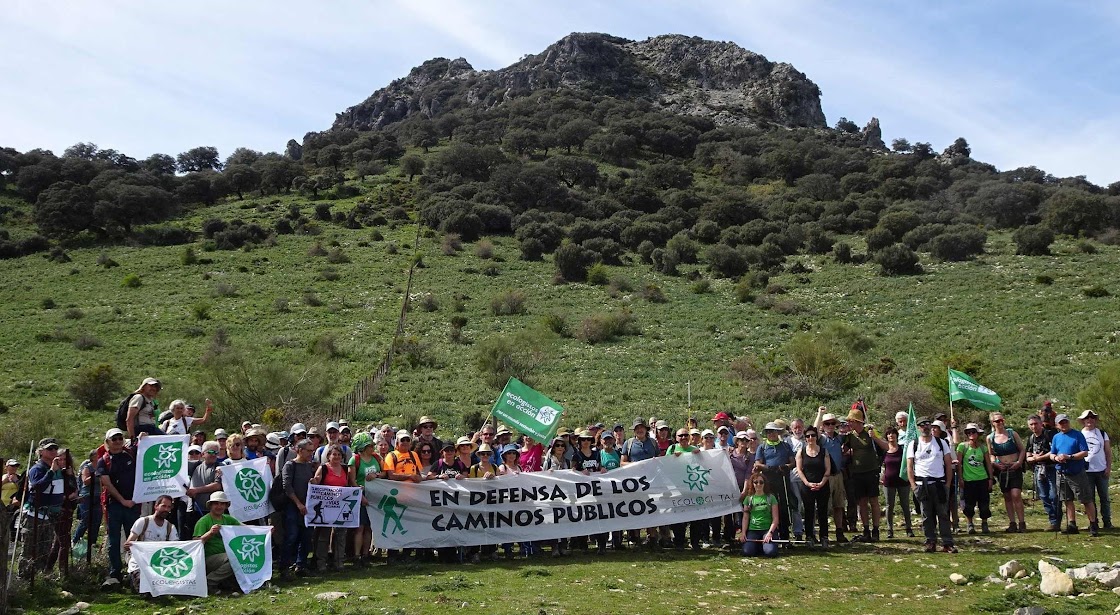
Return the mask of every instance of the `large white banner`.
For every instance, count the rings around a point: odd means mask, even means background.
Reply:
[[[166,436],[146,436],[138,441],[137,462],[135,466],[135,486],[132,500],[136,503],[154,501],[161,495],[176,497],[185,495],[189,481],[186,451],[190,435],[168,435]]]
[[[308,527],[329,527],[352,528],[358,527],[360,519],[361,487],[334,487],[310,484],[305,502],[307,511],[304,524]]]
[[[267,457],[253,459],[222,466],[222,489],[231,500],[229,514],[242,522],[258,519],[269,515],[274,511],[268,497],[273,480]]]
[[[221,526],[220,533],[231,567],[242,591],[246,594],[261,587],[272,578],[272,527],[241,526]]]
[[[375,545],[385,548],[431,548],[554,539],[623,530],[647,528],[716,517],[740,511],[739,491],[726,449],[655,458],[631,464],[605,473],[585,474],[570,470],[509,475],[488,479],[438,480],[415,483],[380,479],[365,482],[365,490]]]
[[[140,584],[140,592],[147,592],[154,596],[158,596],[167,594],[206,597],[207,592],[204,544],[198,540],[165,542],[155,541],[138,541],[131,545],[131,558],[139,558]]]

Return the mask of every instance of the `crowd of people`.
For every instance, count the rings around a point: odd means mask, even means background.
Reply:
[[[138,565],[124,561],[133,543],[197,538],[205,543],[207,582],[217,589],[234,581],[219,531],[221,526],[243,523],[228,514],[230,500],[222,490],[222,469],[241,461],[265,458],[274,477],[273,515],[247,523],[273,526],[274,559],[281,577],[339,571],[344,565],[367,566],[380,559],[476,563],[501,557],[568,556],[573,550],[674,549],[733,549],[747,556],[777,556],[780,547],[801,543],[825,548],[850,541],[879,542],[882,537],[881,493],[886,496],[886,538],[915,537],[914,519],[919,518],[926,551],[956,552],[955,535],[991,532],[991,495],[997,487],[1003,496],[1009,534],[1027,532],[1023,498],[1024,476],[1029,472],[1048,519],[1047,531],[1079,533],[1077,504],[1082,504],[1090,536],[1112,528],[1108,492],[1112,458],[1109,438],[1090,409],[1079,414],[1080,431],[1047,402],[1019,435],[997,411],[989,415],[990,431],[973,422],[961,427],[944,414],[916,419],[917,436],[910,436],[908,413],[899,412],[880,434],[870,422],[862,399],[840,416],[821,406],[810,424],[801,419],[767,421],[758,431],[750,419],[719,411],[704,429],[693,417],[676,430],[665,420],[637,418],[628,426],[597,423],[573,431],[562,427],[550,442],[542,443],[489,421],[478,431],[445,441],[436,435],[439,423],[428,415],[404,429],[385,424],[356,430],[344,419],[310,427],[298,422],[285,431],[268,431],[246,420],[238,429],[200,429],[211,421],[213,406],[207,399],[201,416],[185,400],[173,400],[166,412],[158,412],[159,381],[148,377],[122,404],[124,423],[107,431],[102,445],[76,463],[71,451],[49,436],[39,441],[34,464],[23,473],[17,460],[6,462],[2,496],[21,532],[20,576],[51,571],[55,565],[64,576],[75,545],[97,546],[104,524],[109,584],[127,582],[138,587]],[[399,551],[379,549],[363,502],[358,529],[312,528],[304,523],[308,484],[361,487],[368,481],[484,480],[511,473],[569,470],[597,474],[656,457],[714,449],[726,451],[741,491],[740,513],[663,527],[518,544],[487,545],[482,530],[476,547]],[[189,435],[189,482],[182,498],[164,496],[143,506],[134,501],[136,450],[142,437],[168,434]]]

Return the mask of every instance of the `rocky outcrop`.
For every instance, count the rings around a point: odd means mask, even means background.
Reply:
[[[561,39],[539,54],[528,56],[508,67],[492,71],[476,71],[466,60],[438,58],[428,61],[359,104],[338,114],[332,128],[379,129],[417,114],[433,118],[447,111],[472,106],[490,107],[541,91],[579,89],[595,94],[648,100],[655,106],[672,112],[707,117],[722,125],[747,125],[770,123],[791,127],[826,127],[818,86],[789,64],[776,63],[731,43],[669,34],[638,42],[598,33],[575,33]]]
[[[887,150],[886,145],[882,138],[882,132],[880,126],[879,121],[876,117],[872,117],[871,119],[861,132],[863,139],[863,144],[865,147],[882,150]]]

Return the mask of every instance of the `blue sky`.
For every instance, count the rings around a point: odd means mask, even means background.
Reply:
[[[25,150],[40,146],[60,152],[75,142],[88,141],[141,158],[156,152],[175,154],[197,145],[216,145],[224,156],[238,146],[280,151],[288,139],[329,127],[337,113],[431,57],[466,57],[476,69],[499,69],[573,31],[599,31],[638,40],[671,32],[729,41],[778,61],[790,62],[820,86],[824,111],[831,125],[843,115],[862,125],[873,115],[880,119],[887,142],[896,137],[931,142],[939,151],[960,135],[970,141],[974,157],[1005,169],[1033,164],[1059,176],[1084,175],[1102,186],[1120,179],[1114,151],[1120,139],[1120,2],[982,2],[632,1],[427,1],[325,2],[266,0],[166,2],[7,0],[0,18],[0,145]]]

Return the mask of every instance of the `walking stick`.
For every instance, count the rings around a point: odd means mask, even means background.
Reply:
[[[92,505],[94,501],[94,487],[98,478],[91,473],[91,481],[87,503],[86,524],[86,557],[87,569],[92,569],[92,548],[95,541],[93,532],[92,523],[94,517],[93,512]]]
[[[35,579],[38,555],[38,550],[39,500],[38,493],[31,494],[33,504],[32,513],[32,540],[29,587],[30,591],[34,594],[35,584]]]
[[[20,540],[22,536],[23,522],[24,517],[21,510],[17,509],[16,536],[16,540],[13,546],[11,560],[8,570],[8,577],[6,581],[6,586],[10,588],[13,570],[15,569],[16,556],[19,552]],[[26,471],[21,499],[20,500],[21,506],[27,501],[27,495],[29,488],[29,482],[26,478]],[[33,440],[30,445],[28,457],[27,468],[30,469],[31,461],[35,447],[35,441]]]

